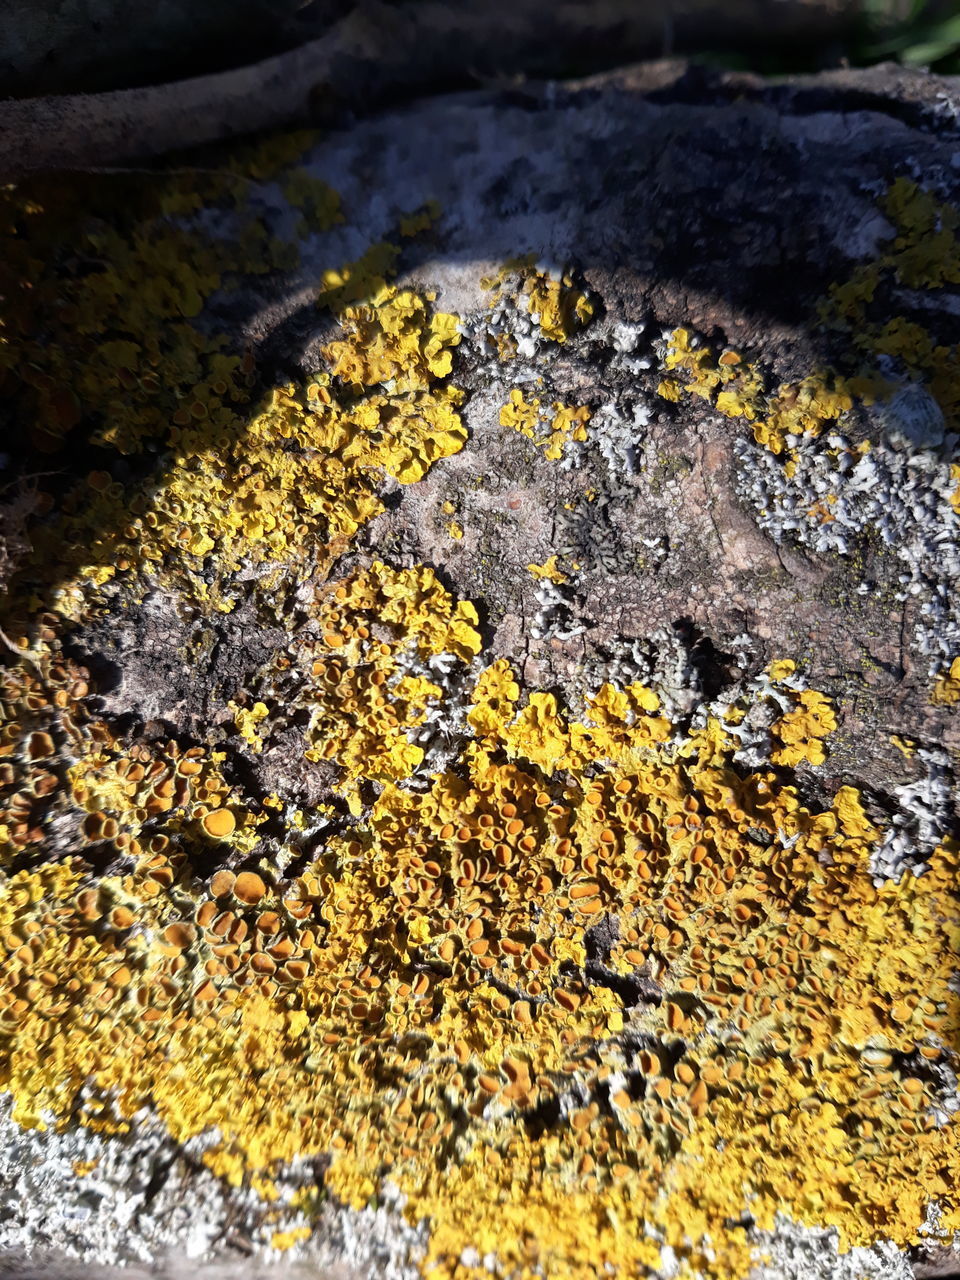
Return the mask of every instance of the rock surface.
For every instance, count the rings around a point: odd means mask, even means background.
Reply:
[[[17,1109],[2,1118],[0,1244],[18,1269],[25,1249],[97,1262],[231,1270],[284,1250],[306,1274],[413,1275],[425,1256],[441,1275],[622,1274],[906,1279],[943,1263],[958,1227],[955,767],[960,693],[959,87],[890,69],[769,83],[660,63],[590,81],[437,96],[317,134],[284,135],[138,172],[41,178],[4,193],[4,390],[10,414],[5,704],[2,1074]]]

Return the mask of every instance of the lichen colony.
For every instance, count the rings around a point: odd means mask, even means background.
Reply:
[[[960,528],[957,359],[913,321],[875,318],[871,299],[886,278],[920,291],[960,280],[957,213],[903,177],[880,198],[893,229],[880,254],[824,298],[817,322],[847,343],[849,363],[781,381],[748,352],[664,315],[635,355],[648,315],[610,338],[611,360],[630,361],[647,398],[630,416],[550,380],[549,352],[602,331],[604,306],[575,262],[561,267],[519,253],[478,282],[479,305],[462,315],[404,272],[405,255],[444,215],[433,205],[399,211],[392,234],[327,262],[305,304],[318,332],[310,378],[282,377],[234,334],[230,299],[297,269],[296,237],[349,229],[352,211],[302,160],[312,140],[298,135],[249,149],[212,169],[47,180],[3,191],[2,390],[21,440],[33,508],[3,608],[0,759],[0,1079],[19,1125],[123,1133],[149,1117],[180,1143],[207,1135],[202,1162],[222,1181],[257,1195],[274,1249],[303,1247],[322,1194],[359,1209],[393,1186],[427,1234],[427,1277],[658,1275],[668,1254],[679,1275],[743,1280],[777,1215],[838,1231],[840,1248],[918,1241],[934,1205],[940,1232],[959,1231],[957,840],[933,806],[919,836],[861,788],[824,775],[844,706],[805,679],[798,653],[779,652],[710,695],[679,698],[658,666],[589,668],[566,690],[530,681],[523,644],[492,647],[485,600],[458,593],[438,565],[362,540],[370,523],[451,463],[469,440],[462,369],[484,367],[496,383],[488,425],[536,467],[568,476],[591,447],[620,466],[651,415],[706,400],[738,443],[738,484],[760,527],[835,557],[874,523],[929,606],[915,622],[935,704],[960,697],[955,554]],[[200,666],[234,616],[263,637],[244,680],[212,687],[179,726],[116,701],[116,673],[85,659],[93,637],[151,611],[179,619],[192,636],[183,661]],[[528,568],[541,605],[535,638],[577,636],[578,548],[565,545],[577,512],[561,509],[555,539]],[[935,428],[919,441],[902,424],[882,440],[843,434],[851,409],[896,416],[903,393],[926,398]],[[313,800],[256,770],[280,745],[315,784]],[[922,491],[928,523],[909,527],[876,486]],[[302,227],[271,228],[256,202],[271,186],[302,214]],[[471,540],[469,512],[448,497],[438,528],[458,546]],[[284,1173],[309,1156],[321,1162],[293,1193]]]

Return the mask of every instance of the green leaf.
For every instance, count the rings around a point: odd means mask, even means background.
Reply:
[[[922,32],[917,32],[918,39],[901,53],[903,61],[911,65],[932,64],[960,50],[960,14]]]
[[[865,51],[868,57],[883,57],[898,53],[904,62],[914,65],[938,61],[960,49],[960,14],[937,24],[925,27],[905,27],[884,40],[867,47]]]

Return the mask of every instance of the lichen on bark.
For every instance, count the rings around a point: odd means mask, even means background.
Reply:
[[[745,1278],[788,1223],[835,1231],[840,1251],[906,1250],[957,1231],[957,909],[951,704],[959,634],[952,593],[960,568],[951,293],[958,280],[956,177],[936,114],[896,128],[877,108],[840,116],[843,94],[808,113],[803,89],[703,107],[686,80],[648,96],[619,81],[427,102],[323,136],[291,133],[168,171],[39,179],[4,191],[4,384],[17,432],[8,464],[38,491],[4,609],[0,1069],[15,1123],[136,1144],[158,1130],[211,1175],[260,1248],[309,1253],[336,1203],[357,1215],[387,1195],[422,1229],[426,1275],[680,1275]]]

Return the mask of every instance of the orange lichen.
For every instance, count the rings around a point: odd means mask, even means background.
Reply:
[[[235,818],[229,809],[215,809],[202,818],[202,825],[207,834],[217,838],[222,838],[230,835],[234,831],[236,824]]]
[[[874,886],[868,862],[882,835],[851,786],[839,789],[829,809],[810,808],[774,770],[739,771],[719,721],[682,733],[644,685],[603,686],[577,718],[546,693],[522,694],[511,667],[500,659],[477,676],[466,741],[455,763],[413,788],[390,776],[352,829],[327,837],[294,876],[218,870],[205,885],[190,875],[190,825],[162,809],[170,837],[146,836],[135,813],[154,766],[132,780],[101,747],[96,772],[74,770],[75,800],[126,813],[130,872],[99,877],[77,860],[16,873],[0,900],[0,1062],[24,1124],[74,1108],[83,1081],[118,1098],[122,1117],[150,1100],[177,1139],[217,1127],[221,1139],[205,1159],[218,1174],[236,1183],[302,1154],[332,1152],[329,1188],[354,1205],[366,1202],[385,1169],[431,1226],[430,1266],[452,1276],[466,1245],[496,1252],[501,1267],[586,1277],[606,1263],[626,1274],[655,1263],[660,1244],[643,1234],[646,1221],[693,1267],[723,1278],[743,1275],[750,1259],[744,1235],[723,1226],[748,1209],[762,1227],[781,1209],[802,1220],[835,1223],[846,1243],[916,1236],[927,1194],[936,1196],[948,1225],[960,1219],[953,1188],[960,1168],[953,1124],[941,1129],[925,1118],[934,1087],[918,1060],[953,1063],[960,1008],[949,983],[960,921],[950,888],[959,851],[945,844],[924,876]],[[367,723],[336,693],[324,712],[341,756],[391,743],[413,703],[399,654],[472,659],[479,643],[470,607],[454,602],[427,570],[392,570],[378,563],[324,591],[316,609],[317,651],[358,689],[386,689],[397,716]],[[822,695],[803,689],[772,731],[783,747],[809,760],[833,725]],[[224,796],[202,753],[183,784]],[[590,929],[607,920],[602,968],[588,964]],[[541,1130],[525,1121],[544,1106],[567,1118]],[[605,1110],[599,1103],[611,1071],[623,1080]],[[792,663],[773,663],[771,679],[793,678]],[[204,823],[227,809],[204,799]],[[309,672],[312,653],[297,649],[295,661]],[[87,1122],[106,1123],[91,1101]]]

